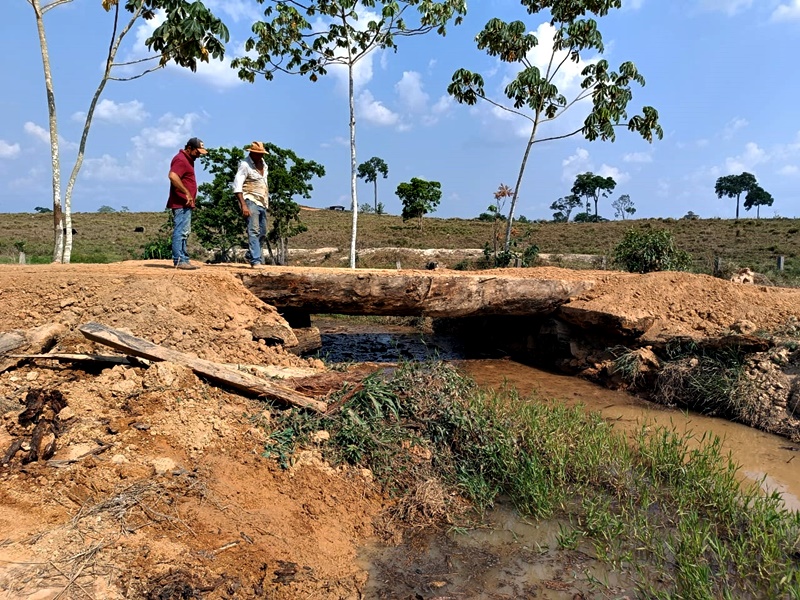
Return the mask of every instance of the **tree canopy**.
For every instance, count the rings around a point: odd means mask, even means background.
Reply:
[[[587,203],[591,200],[594,204],[594,216],[596,220],[598,216],[598,202],[600,197],[607,197],[613,191],[616,186],[615,180],[611,177],[604,177],[591,172],[588,172],[577,175],[571,191],[573,195],[586,199]]]
[[[367,183],[373,183],[374,187],[374,211],[378,214],[377,187],[377,179],[380,174],[384,179],[388,177],[388,166],[380,157],[373,157],[358,166],[357,173],[357,177],[364,180]]]
[[[425,215],[435,211],[439,204],[442,195],[440,182],[423,180],[415,177],[408,182],[400,183],[396,189],[396,194],[400,199],[402,203],[402,219],[405,221],[416,218],[421,229],[422,225],[422,217]]]
[[[715,192],[719,198],[725,197],[736,198],[736,219],[739,220],[739,210],[740,198],[743,193],[748,192],[758,185],[755,176],[747,172],[744,172],[739,175],[729,175],[718,178],[715,185]]]
[[[550,205],[550,209],[554,211],[553,217],[555,222],[568,222],[572,211],[583,203],[580,197],[574,194],[570,194],[555,201]]]
[[[757,218],[760,218],[760,206],[772,206],[774,201],[773,196],[768,192],[758,185],[750,189],[749,189],[745,198],[744,207],[748,211],[755,206],[757,210]]]
[[[549,23],[554,29],[551,49],[544,65],[534,64],[531,52],[541,42],[521,20],[507,22],[498,18],[491,19],[476,37],[477,47],[504,62],[518,64],[520,69],[515,78],[504,89],[505,101],[492,99],[486,93],[483,75],[461,68],[454,73],[447,92],[459,102],[474,106],[479,100],[485,100],[500,109],[527,119],[531,125],[531,132],[526,145],[509,209],[505,245],[509,247],[514,213],[527,161],[533,144],[570,137],[579,134],[588,140],[615,140],[615,127],[623,127],[642,136],[647,141],[663,137],[663,131],[658,122],[658,113],[653,107],[644,106],[640,114],[629,117],[627,110],[633,96],[631,84],[644,85],[645,81],[632,61],[623,62],[615,72],[603,58],[586,65],[581,74],[583,78],[579,92],[571,99],[563,95],[556,83],[563,67],[569,61],[579,64],[582,54],[602,54],[604,50],[603,40],[596,21],[585,15],[604,16],[612,9],[620,9],[622,0],[519,0],[527,14],[549,11]],[[539,127],[559,117],[583,100],[590,100],[591,108],[581,127],[560,135],[540,136]]]
[[[615,216],[624,220],[626,219],[626,215],[631,216],[636,212],[636,209],[633,202],[628,194],[624,194],[612,202],[612,206],[615,210]]]
[[[193,225],[201,245],[208,249],[219,249],[223,260],[232,260],[232,249],[245,245],[247,240],[246,229],[247,224],[231,186],[240,162],[244,159],[245,153],[241,148],[208,148],[208,154],[199,159],[213,177],[212,181],[201,185],[198,190],[197,207]],[[306,226],[299,220],[300,206],[293,199],[296,195],[308,199],[313,191],[312,178],[325,176],[325,168],[320,164],[297,156],[293,151],[265,142],[264,146],[268,151],[264,158],[268,168],[269,204],[269,218],[271,225],[267,234],[268,246],[266,250],[275,264],[286,264],[288,256],[288,239],[306,230]]]

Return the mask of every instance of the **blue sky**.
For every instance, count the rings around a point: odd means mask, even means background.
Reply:
[[[523,180],[517,213],[532,219],[551,218],[550,203],[569,192],[576,174],[587,171],[613,176],[618,188],[598,205],[600,214],[612,218],[611,200],[629,193],[640,217],[679,217],[691,210],[704,217],[733,218],[736,201],[715,197],[716,178],[749,170],[775,198],[774,206],[761,209],[762,217],[800,217],[800,81],[796,76],[800,34],[800,0],[630,0],[599,22],[610,64],[616,68],[622,61],[633,60],[648,82],[644,88],[635,87],[630,115],[649,104],[659,111],[665,139],[649,144],[636,135],[620,129],[616,142],[588,142],[578,137],[535,145]],[[104,205],[136,211],[160,211],[166,206],[168,161],[190,136],[199,136],[209,146],[244,146],[254,139],[272,142],[324,165],[328,174],[317,182],[309,206],[349,205],[349,141],[346,81],[335,69],[315,83],[299,76],[277,75],[273,81],[240,82],[227,62],[241,53],[260,6],[253,0],[209,0],[205,3],[231,28],[226,61],[201,66],[196,74],[171,66],[131,82],[109,82],[89,137],[86,159],[74,192],[73,212],[94,211]],[[379,181],[379,197],[389,213],[400,214],[401,204],[394,192],[398,184],[416,176],[442,182],[442,201],[434,216],[471,218],[485,211],[500,183],[514,185],[529,131],[525,120],[496,111],[486,102],[473,107],[456,104],[445,92],[454,71],[462,67],[484,74],[487,92],[497,99],[513,71],[475,48],[474,37],[491,17],[524,21],[530,31],[538,31],[543,48],[549,45],[546,15],[528,16],[517,0],[472,0],[462,26],[450,27],[445,39],[434,34],[400,40],[397,52],[376,52],[360,65],[356,86],[358,163],[379,155],[389,166],[389,179]],[[0,28],[1,76],[7,88],[0,98],[0,212],[23,212],[51,204],[47,108],[38,39],[31,7],[26,0],[4,0]],[[97,0],[74,0],[45,14],[62,142],[62,179],[65,186],[82,130],[82,118],[99,80],[111,22]],[[120,58],[141,56],[149,25],[143,24],[120,51]],[[568,131],[584,117],[576,111],[552,123],[548,134]],[[359,181],[359,203],[372,202],[372,186]],[[564,90],[576,90],[577,78],[564,77]]]

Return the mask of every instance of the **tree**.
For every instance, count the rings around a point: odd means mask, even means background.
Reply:
[[[634,207],[633,202],[628,194],[623,194],[616,200],[612,202],[612,206],[615,210],[615,216],[624,220],[626,219],[626,215],[632,215],[636,212],[636,208]]]
[[[451,19],[458,25],[466,11],[466,0],[310,0],[305,4],[290,0],[258,0],[260,4],[269,3],[264,15],[268,18],[277,13],[271,21],[259,21],[251,28],[255,36],[246,41],[245,50],[256,55],[238,58],[232,61],[232,66],[239,69],[239,77],[252,83],[258,73],[271,81],[276,71],[291,74],[307,75],[313,81],[326,74],[328,67],[337,65],[347,67],[349,111],[352,227],[350,253],[350,267],[355,269],[355,256],[358,214],[356,152],[356,121],[353,71],[356,65],[371,52],[377,49],[397,49],[396,38],[420,35],[433,31],[443,36]],[[417,10],[418,21],[415,25],[407,22],[405,16],[412,8]]]
[[[550,205],[550,209],[554,211],[554,221],[561,222],[569,222],[570,215],[573,209],[574,209],[581,205],[582,201],[580,197],[574,194],[570,194],[557,200]]]
[[[491,19],[476,37],[477,47],[507,63],[517,63],[521,70],[503,91],[511,106],[486,96],[482,75],[461,68],[454,73],[448,91],[458,102],[472,105],[483,99],[496,107],[527,119],[532,126],[522,159],[507,222],[505,246],[509,248],[514,214],[525,168],[532,146],[537,143],[566,138],[579,134],[588,140],[615,140],[615,128],[625,126],[651,143],[654,137],[663,138],[663,131],[658,122],[658,113],[653,107],[644,106],[641,114],[628,118],[627,107],[632,98],[631,83],[646,84],[633,62],[623,62],[616,73],[612,70],[603,58],[586,66],[581,73],[584,78],[579,92],[570,101],[559,91],[555,83],[566,61],[580,62],[582,52],[604,53],[603,41],[594,19],[583,17],[588,13],[604,17],[612,8],[621,8],[621,0],[520,0],[530,15],[548,10],[555,31],[552,48],[545,65],[533,64],[530,52],[539,42],[522,21],[506,22],[498,18]],[[581,128],[561,135],[538,137],[540,126],[557,118],[584,99],[591,99],[591,109]]]
[[[98,213],[103,214],[112,213],[116,213],[117,211],[113,207],[106,205],[102,205],[97,211]]]
[[[211,182],[202,184],[198,190],[197,207],[193,221],[193,227],[202,246],[207,249],[218,248],[224,261],[232,260],[233,249],[245,245],[247,241],[247,220],[243,217],[238,201],[233,193],[232,183],[240,162],[244,159],[245,153],[240,147],[228,148],[208,148],[208,154],[199,159],[213,177]],[[299,219],[300,206],[292,198],[297,195],[308,199],[312,190],[311,178],[324,176],[325,172],[323,165],[298,157],[293,151],[265,142],[264,146],[270,152],[264,156],[269,172],[268,178],[269,192],[269,215],[271,226],[267,235],[267,250],[274,264],[286,264],[288,257],[288,239],[306,230],[306,226]]]
[[[587,213],[589,208],[589,201],[593,201],[594,205],[594,213],[595,221],[598,217],[598,202],[600,197],[607,197],[609,193],[613,191],[616,186],[615,180],[611,177],[605,177],[589,172],[578,174],[571,190],[572,194],[578,197],[586,199],[587,205]]]
[[[39,214],[52,213],[53,211],[51,208],[38,206],[34,208],[34,211]]]
[[[378,157],[373,157],[358,166],[357,177],[368,183],[372,182],[374,185],[374,210],[378,215],[377,187],[377,180],[379,173],[384,179],[388,177],[388,167],[384,161]]]
[[[503,211],[503,206],[506,199],[513,196],[513,191],[507,184],[500,184],[498,188],[493,194],[495,203],[489,206],[486,214],[491,216],[492,228],[491,253],[488,252],[488,243],[486,249],[487,259],[491,258],[496,267],[498,263],[498,246],[502,244],[500,224],[506,220]]]
[[[52,9],[72,2],[72,0],[50,0],[43,3],[39,0],[27,0],[34,12],[41,51],[48,108],[51,151],[54,227],[54,262],[70,263],[72,242],[71,201],[73,188],[82,165],[94,111],[107,82],[111,80],[122,81],[136,79],[171,62],[195,71],[198,60],[208,61],[209,57],[220,58],[225,54],[223,42],[229,39],[228,28],[199,1],[179,0],[126,0],[123,8],[131,15],[120,23],[120,0],[101,0],[100,4],[105,11],[113,14],[110,26],[110,40],[100,81],[87,111],[77,156],[62,201],[61,192],[61,172],[55,92],[52,80],[49,52],[43,16]],[[125,37],[140,19],[149,20],[155,18],[158,13],[164,20],[144,43],[155,53],[152,57],[130,63],[115,63],[116,55]],[[149,60],[158,60],[158,64],[135,75],[123,77],[111,76],[114,69],[144,62]],[[93,60],[87,60],[86,65],[94,65]]]
[[[739,220],[739,203],[741,194],[749,191],[758,185],[754,175],[744,172],[739,175],[729,175],[718,178],[715,185],[715,192],[720,200],[723,196],[731,198],[736,198],[736,219]]]
[[[676,249],[672,232],[668,230],[661,230],[647,231],[630,229],[625,232],[623,239],[614,250],[614,262],[629,272],[640,273],[647,273],[657,271],[687,271],[691,263],[691,257],[686,251]]]
[[[749,211],[754,205],[757,209],[757,218],[760,218],[760,206],[772,206],[774,201],[773,196],[757,185],[749,190],[748,189],[744,204],[744,208]]]
[[[422,227],[422,217],[426,214],[433,212],[440,203],[441,195],[441,186],[440,182],[432,181],[428,181],[418,178],[412,178],[410,182],[406,183],[402,183],[397,186],[396,194],[400,199],[403,205],[402,212],[402,220],[406,221],[413,218],[417,218],[420,230]]]

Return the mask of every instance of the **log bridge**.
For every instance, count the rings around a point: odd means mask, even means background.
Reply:
[[[591,280],[569,280],[532,278],[499,273],[486,274],[430,271],[352,270],[341,269],[268,267],[241,275],[244,285],[260,299],[284,312],[300,314],[325,314],[419,316],[438,318],[455,318],[499,315],[508,316],[529,316],[549,314],[572,297],[591,289],[596,283]]]

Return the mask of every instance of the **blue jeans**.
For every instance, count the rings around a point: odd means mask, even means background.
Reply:
[[[267,210],[263,206],[245,198],[246,204],[250,213],[247,229],[248,237],[248,250],[246,257],[251,265],[263,264],[262,251],[262,247],[265,245],[267,233]]]
[[[190,233],[191,225],[192,209],[188,208],[175,208],[173,212],[174,226],[172,238],[172,255],[174,265],[189,262],[189,257],[187,253],[187,241]]]

